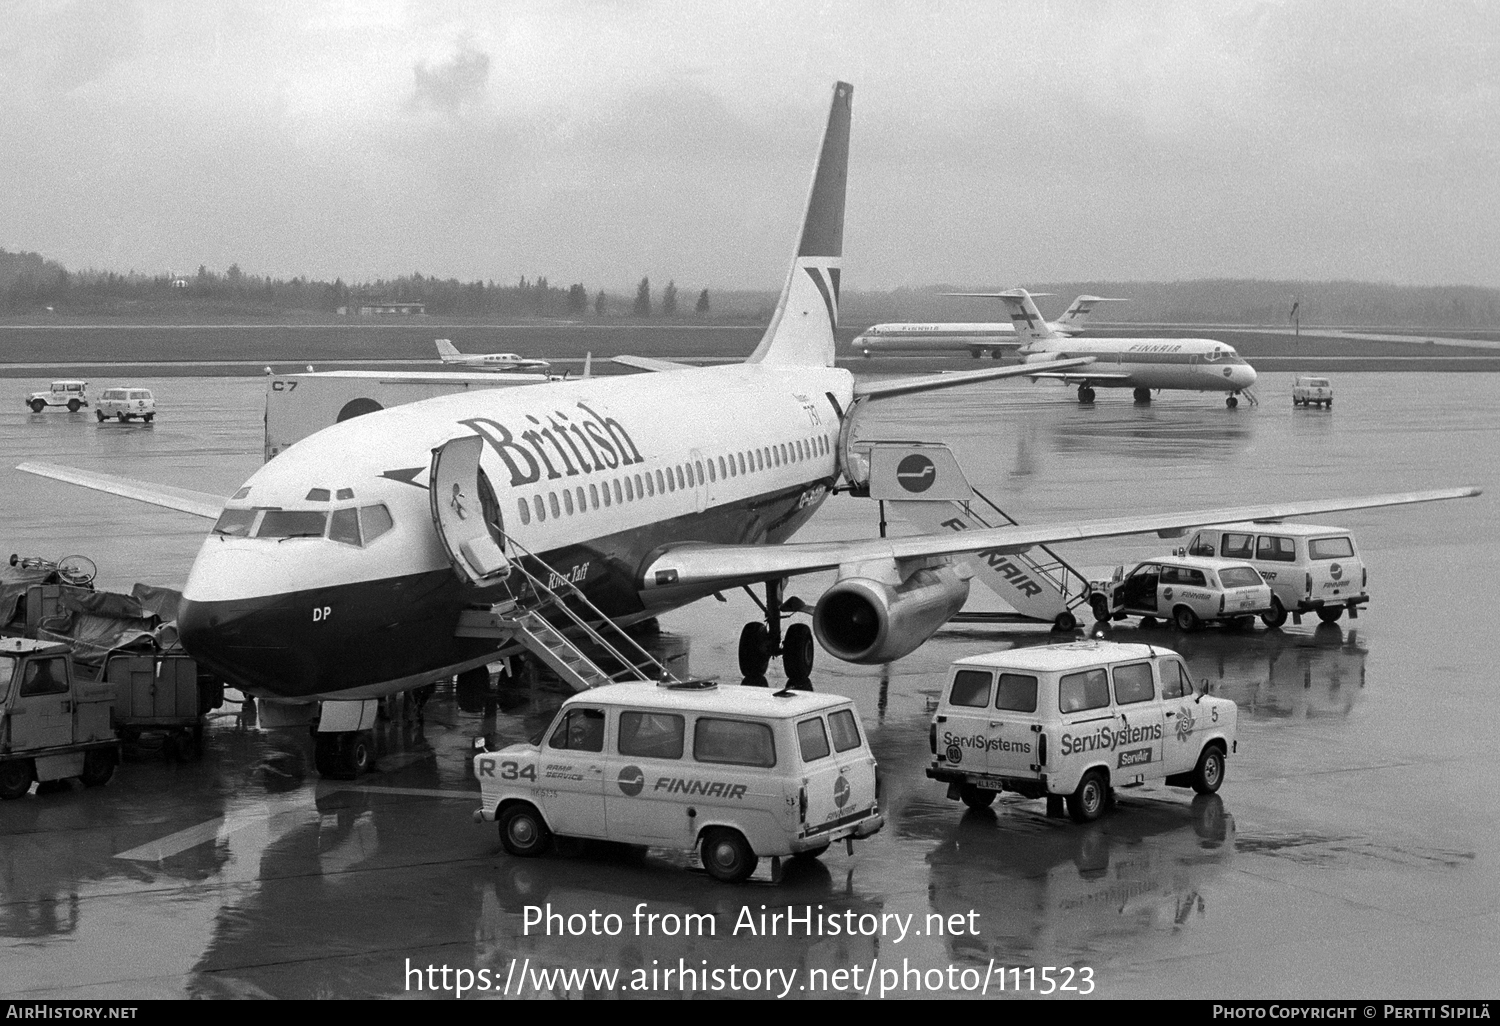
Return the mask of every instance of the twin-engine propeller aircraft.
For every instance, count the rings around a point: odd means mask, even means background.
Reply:
[[[471,367],[483,370],[506,371],[544,369],[551,365],[546,360],[526,358],[514,353],[468,354],[461,353],[449,339],[436,339],[436,345],[442,364]]]
[[[1084,370],[1041,370],[1033,378],[1055,378],[1078,386],[1079,402],[1092,403],[1098,387],[1133,388],[1136,403],[1150,403],[1152,390],[1168,389],[1227,392],[1226,405],[1235,408],[1242,393],[1255,400],[1249,390],[1257,378],[1255,370],[1229,345],[1210,339],[1152,338],[1103,338],[1069,339],[1055,331],[1043,319],[1032,297],[1024,288],[995,293],[954,293],[963,296],[1001,299],[1008,307],[1020,347],[1017,351],[1023,361],[1041,363],[1069,357],[1089,357],[1093,360]]]
[[[944,323],[895,322],[872,325],[851,341],[850,349],[868,358],[873,353],[896,352],[919,353],[968,351],[975,359],[988,355],[1000,360],[1004,350],[1025,344],[1017,336],[1014,325],[1009,322],[956,322]],[[1048,322],[1048,327],[1061,336],[1076,336],[1085,329],[1085,322],[1095,306],[1100,303],[1127,301],[1119,298],[1079,295],[1056,322]]]
[[[472,671],[519,647],[522,632],[547,649],[565,642],[539,618],[567,606],[600,625],[637,622],[733,586],[765,585],[765,616],[741,631],[740,670],[754,678],[779,654],[791,679],[806,679],[812,665],[814,632],[826,650],[844,660],[875,665],[897,659],[923,644],[964,604],[969,585],[964,553],[1019,553],[1039,544],[1274,518],[1473,495],[1472,489],[1282,503],[902,537],[787,544],[850,469],[854,422],[861,407],[886,398],[1000,378],[1084,368],[1087,359],[1063,359],[895,380],[861,381],[834,365],[852,87],[836,85],[800,238],[774,317],[756,349],[742,365],[685,367],[658,360],[635,361],[652,372],[454,394],[368,413],[301,439],[254,474],[228,499],[38,463],[22,469],[215,520],[184,587],[178,626],[188,652],[247,692],[287,703],[321,703],[319,770],[358,771],[357,738],[373,699]],[[782,631],[782,615],[806,608],[782,595],[787,578],[826,569],[839,575],[812,610],[812,629],[799,622]],[[476,612],[498,626],[495,632],[472,629]]]

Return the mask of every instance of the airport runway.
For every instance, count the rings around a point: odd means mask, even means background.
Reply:
[[[1481,499],[1328,518],[1357,531],[1376,598],[1357,621],[1249,632],[1112,629],[1114,637],[1178,648],[1195,674],[1241,705],[1239,747],[1218,797],[1154,786],[1122,792],[1117,809],[1089,827],[1044,818],[1042,804],[1005,797],[988,813],[967,812],[926,779],[928,703],[955,657],[1054,640],[1041,630],[961,625],[889,667],[838,665],[820,651],[815,686],[855,697],[882,768],[889,825],[876,838],[770,883],[765,866],[745,887],[718,885],[676,852],[636,858],[591,846],[528,862],[503,855],[493,827],[470,823],[477,792],[465,755],[475,734],[525,739],[565,696],[542,680],[507,693],[492,714],[460,712],[450,694],[433,699],[423,726],[401,718],[380,727],[380,771],[354,782],[318,782],[307,736],[242,726],[229,705],[211,722],[203,761],[178,766],[141,753],[105,788],[64,790],[0,804],[0,998],[433,996],[483,969],[512,996],[634,995],[600,974],[737,968],[741,989],[706,996],[780,995],[767,970],[795,971],[788,997],[887,992],[890,998],[957,994],[990,968],[1066,966],[1079,989],[1087,968],[1093,997],[1490,998],[1500,954],[1500,773],[1492,756],[1500,644],[1487,621],[1500,562],[1494,489],[1500,478],[1500,413],[1489,374],[1366,373],[1335,377],[1335,410],[1292,409],[1289,374],[1268,373],[1257,386],[1262,405],[1227,410],[1219,397],[1168,394],[1146,409],[1111,391],[1087,409],[1061,388],[1012,382],[894,403],[862,427],[863,436],[950,440],[974,482],[1020,522],[1470,484],[1490,489]],[[0,406],[0,500],[12,550],[34,555],[91,554],[107,587],[180,583],[206,529],[192,518],[16,474],[14,464],[37,458],[229,494],[260,462],[263,379],[151,379],[160,412],[155,425],[96,424],[90,413],[33,415],[16,403]],[[654,645],[693,673],[733,675],[737,630],[755,611],[742,592],[665,617]],[[812,907],[876,925],[870,935],[770,937],[730,932],[745,910]],[[523,934],[527,905],[567,914],[619,914],[621,936]],[[835,497],[804,534],[807,539],[875,533],[872,504]],[[638,935],[630,916],[643,901],[652,913],[712,915],[715,937]],[[1075,563],[1102,567],[1167,550],[1172,543],[1146,537],[1066,548]],[[976,923],[974,935],[899,934],[904,915],[920,930],[933,912]],[[788,589],[812,601],[826,576]],[[537,970],[584,970],[584,978],[537,977]]]

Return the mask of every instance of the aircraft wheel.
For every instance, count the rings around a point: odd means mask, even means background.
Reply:
[[[507,807],[500,815],[498,822],[501,843],[507,853],[519,857],[534,857],[545,852],[551,844],[552,834],[540,813],[532,805],[522,802]]]
[[[1226,398],[1226,406],[1230,408],[1235,408],[1238,404],[1238,398],[1232,395]]]
[[[1276,628],[1282,626],[1288,618],[1288,614],[1278,597],[1273,595],[1271,610],[1261,614],[1261,620],[1268,628]]]
[[[741,882],[753,874],[759,860],[744,837],[738,831],[722,828],[710,831],[704,838],[701,849],[701,859],[705,869],[716,879],[729,883]]]
[[[27,759],[0,761],[0,800],[10,800],[22,797],[29,791],[33,776],[33,768],[31,760]]]
[[[1145,388],[1136,388],[1133,392],[1134,402],[1139,405],[1149,405],[1151,402],[1151,397],[1150,390]]]
[[[745,624],[740,635],[738,653],[740,672],[745,677],[763,676],[770,663],[770,647],[769,630],[766,624],[757,621]]]
[[[789,680],[796,681],[809,679],[816,652],[812,630],[807,624],[797,623],[788,628],[784,635],[782,659],[785,672]]]

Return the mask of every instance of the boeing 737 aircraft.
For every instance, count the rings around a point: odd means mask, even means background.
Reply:
[[[1030,294],[1022,288],[998,293],[973,293],[964,295],[1001,299],[1009,308],[1018,341],[1023,344],[1017,351],[1024,362],[1048,362],[1065,357],[1090,357],[1093,361],[1083,370],[1057,371],[1051,369],[1034,374],[1032,378],[1055,378],[1078,386],[1079,402],[1093,403],[1097,387],[1133,388],[1136,403],[1150,403],[1152,390],[1168,389],[1227,392],[1226,405],[1235,407],[1242,392],[1255,401],[1249,390],[1257,378],[1256,372],[1231,346],[1214,340],[1169,338],[1104,338],[1070,339],[1060,336],[1043,319]]]
[[[862,406],[890,397],[1000,378],[1084,369],[1086,358],[866,383],[834,365],[852,87],[836,85],[799,242],[775,313],[756,350],[741,364],[695,368],[644,360],[651,372],[459,393],[368,413],[308,436],[259,469],[229,499],[36,463],[20,468],[215,520],[184,587],[178,626],[187,651],[245,691],[286,703],[322,703],[318,737],[320,771],[358,772],[357,737],[373,715],[369,700],[472,671],[521,646],[516,636],[471,629],[476,613],[543,630],[539,593],[546,590],[597,623],[629,624],[733,587],[765,585],[764,619],[746,624],[740,638],[740,671],[754,678],[779,654],[791,679],[808,677],[815,635],[832,655],[855,663],[889,663],[922,645],[962,606],[969,590],[968,569],[952,557],[979,551],[1015,554],[1039,544],[1157,531],[1169,536],[1199,525],[1452,498],[1478,493],[1464,489],[1280,503],[900,537],[788,543],[850,469],[854,422]],[[782,632],[782,618],[809,608],[782,595],[789,577],[835,569],[839,578],[812,606],[812,629],[800,621]]]
[[[435,343],[443,364],[471,367],[483,370],[508,371],[538,369],[545,369],[551,365],[545,360],[524,358],[514,353],[472,354],[461,353],[449,339],[437,339]]]
[[[912,352],[917,353],[967,351],[976,359],[989,354],[1000,360],[1003,349],[1021,346],[1012,323],[929,323],[902,322],[877,324],[867,329],[852,341],[851,348],[868,358],[875,352]],[[1097,303],[1127,301],[1117,298],[1083,295],[1076,298],[1060,318],[1048,325],[1058,335],[1073,336],[1082,332],[1087,318]]]

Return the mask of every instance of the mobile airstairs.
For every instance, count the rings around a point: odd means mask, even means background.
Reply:
[[[902,441],[862,441],[854,443],[848,463],[853,493],[879,501],[881,536],[885,534],[887,505],[922,531],[935,533],[1013,526],[1019,523],[969,483],[952,451],[944,444]],[[953,622],[1046,622],[1061,630],[1072,630],[1080,622],[1075,610],[1087,603],[1088,578],[1048,546],[1038,545],[1023,554],[981,550],[966,559],[976,576],[1015,612],[960,612]]]

